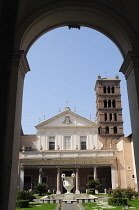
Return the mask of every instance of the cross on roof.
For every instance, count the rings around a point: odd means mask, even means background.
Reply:
[[[66,103],[67,101],[67,107],[69,102],[67,99]]]

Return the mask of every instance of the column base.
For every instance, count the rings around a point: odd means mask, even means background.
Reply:
[[[75,194],[80,194],[80,192],[81,191],[77,190],[76,189]]]
[[[61,194],[61,192],[59,191],[57,191],[56,194]]]

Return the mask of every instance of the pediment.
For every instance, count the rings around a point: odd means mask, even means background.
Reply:
[[[69,111],[65,111],[61,113],[41,123],[34,127],[38,128],[37,129],[41,128],[52,127],[78,127],[76,126],[80,127],[84,126],[86,127],[90,126],[88,127],[97,127],[99,126],[95,123],[85,118],[81,117],[81,116],[76,114],[76,113]]]

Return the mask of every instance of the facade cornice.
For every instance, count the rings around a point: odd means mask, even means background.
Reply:
[[[97,110],[98,112],[101,111],[122,111],[122,108],[98,108]]]
[[[36,137],[36,134],[30,134],[26,135],[21,135],[22,138],[31,137]]]
[[[110,94],[111,95],[107,94],[104,95],[98,94],[97,97],[102,97],[106,98],[109,97],[107,98],[112,97],[121,97],[121,94],[112,94],[114,95]]]
[[[100,124],[108,124],[112,125],[117,124],[115,125],[119,124],[123,125],[123,121],[109,121],[111,122],[106,121],[97,122]]]
[[[35,127],[35,128],[40,129],[41,127],[42,126],[48,123],[49,122],[50,122],[62,116],[70,114],[77,118],[81,119],[91,124],[92,124],[93,127],[97,126],[96,125],[96,123],[92,122],[92,121],[85,118],[75,113],[68,110],[67,110],[63,112],[62,112],[55,116],[41,123],[36,126]]]
[[[43,127],[39,127],[39,129],[94,129],[99,127],[99,125],[95,125],[97,126],[49,126]]]
[[[110,79],[106,79],[108,80],[99,79],[101,80],[97,80],[96,84],[98,81],[99,85],[101,83],[115,83],[119,84],[121,80],[115,79],[116,80]]]
[[[121,138],[119,137],[124,137],[124,134],[119,135],[121,134],[98,134],[99,136],[106,137],[116,137]]]

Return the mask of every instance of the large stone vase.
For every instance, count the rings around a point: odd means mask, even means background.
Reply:
[[[64,173],[63,175],[62,173],[63,185],[66,190],[67,190],[67,194],[72,192],[70,191],[73,189],[74,185],[75,174],[73,173],[70,178],[69,175],[67,178]]]

